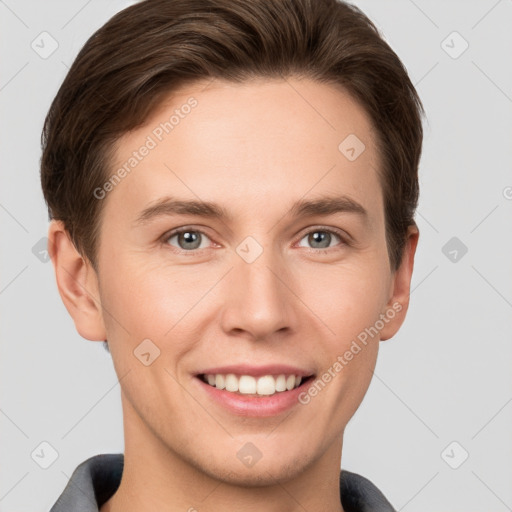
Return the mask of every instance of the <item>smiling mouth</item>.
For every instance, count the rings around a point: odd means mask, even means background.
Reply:
[[[240,395],[259,397],[271,396],[280,393],[287,392],[302,386],[314,378],[314,375],[303,377],[292,374],[265,375],[257,377],[249,375],[238,375],[232,373],[228,374],[200,374],[196,376],[207,384],[217,389]]]

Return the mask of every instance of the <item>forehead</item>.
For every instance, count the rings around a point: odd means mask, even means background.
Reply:
[[[255,208],[269,211],[267,206],[284,204],[289,196],[294,199],[327,191],[347,194],[367,204],[369,210],[380,207],[382,202],[377,172],[379,163],[372,124],[364,109],[338,86],[290,78],[285,80],[254,80],[238,84],[224,81],[197,82],[181,88],[168,97],[141,127],[124,135],[118,142],[111,173],[125,168],[124,177],[109,195],[107,203],[122,202],[125,208],[139,210],[150,201],[167,194],[196,199],[222,201],[249,214],[249,205],[240,198],[249,197]]]

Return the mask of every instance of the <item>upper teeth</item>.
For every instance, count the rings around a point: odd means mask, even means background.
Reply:
[[[282,392],[287,390],[291,390],[300,385],[302,377],[294,375],[285,375],[283,374],[274,376],[270,375],[262,376],[258,378],[248,375],[242,375],[238,376],[234,374],[207,374],[205,379],[210,385],[220,389],[224,389],[231,392],[238,392],[245,394],[272,395],[277,392]]]

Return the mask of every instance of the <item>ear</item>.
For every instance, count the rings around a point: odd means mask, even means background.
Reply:
[[[106,332],[103,321],[97,276],[95,271],[88,260],[84,260],[75,247],[62,221],[52,220],[49,227],[48,236],[48,251],[54,268],[58,289],[62,300],[68,312],[73,319],[77,331],[82,337],[92,341],[101,341],[106,340]]]
[[[394,271],[392,278],[390,298],[383,313],[386,317],[384,320],[385,325],[381,332],[380,341],[387,340],[395,335],[403,323],[408,309],[410,293],[410,286],[414,263],[414,258],[419,237],[419,231],[416,225],[409,227],[405,244],[401,263],[398,269]]]

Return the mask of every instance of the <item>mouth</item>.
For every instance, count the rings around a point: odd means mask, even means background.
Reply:
[[[218,373],[196,374],[197,378],[211,387],[240,396],[241,395],[249,397],[268,397],[288,392],[304,386],[314,379],[315,375],[300,375],[291,373],[271,374],[258,376],[243,374],[238,374],[230,373],[224,374]]]
[[[284,364],[249,365],[245,363],[205,368],[192,375],[201,393],[214,404],[224,410],[236,416],[259,418],[268,418],[277,416],[301,405],[300,397],[313,382],[315,374],[312,368],[307,369],[300,366]]]

